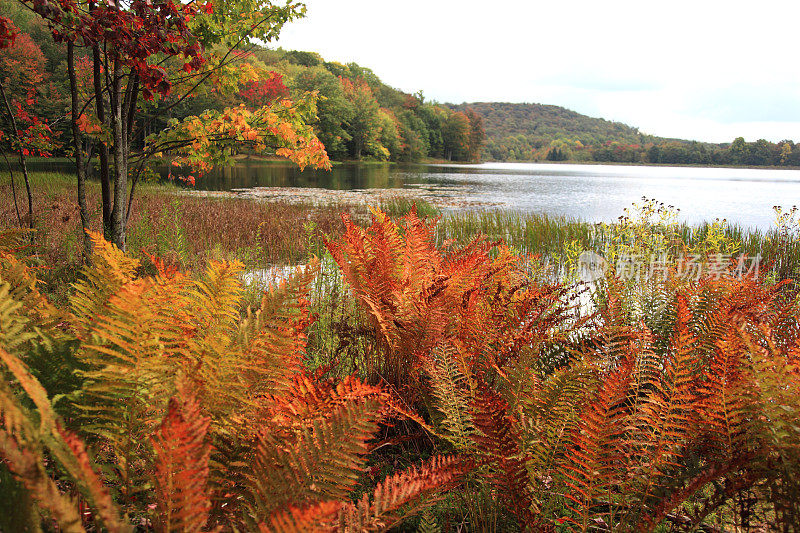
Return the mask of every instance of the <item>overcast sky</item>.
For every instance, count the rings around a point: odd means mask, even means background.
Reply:
[[[456,103],[478,101],[530,102],[560,105],[585,114],[623,122],[655,135],[726,143],[740,134],[748,140],[800,139],[800,0],[727,1],[707,0],[634,1],[620,0],[497,0],[480,2],[441,0],[306,0],[307,18],[286,25],[277,44],[283,48],[316,51],[328,60],[358,63],[373,70],[385,83],[408,92],[423,90],[427,99]]]

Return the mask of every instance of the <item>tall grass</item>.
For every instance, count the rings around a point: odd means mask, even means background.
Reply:
[[[342,230],[339,214],[346,210],[358,220],[367,220],[367,206],[354,208],[340,205],[317,206],[256,202],[244,199],[195,197],[182,194],[178,187],[167,184],[145,183],[139,188],[129,227],[128,249],[142,258],[151,253],[185,270],[202,269],[208,259],[238,259],[250,270],[272,265],[305,263],[311,255],[324,256],[323,236],[338,238]],[[508,210],[483,210],[440,213],[432,204],[416,200],[419,216],[442,217],[436,228],[439,245],[449,240],[464,244],[479,234],[505,242],[520,251],[556,260],[563,259],[567,250],[592,250],[602,254],[611,244],[612,236],[608,226],[590,223],[571,218]],[[57,292],[74,279],[81,261],[79,218],[74,195],[74,175],[56,172],[32,172],[37,234],[30,252],[40,259],[48,292]],[[769,272],[777,279],[800,279],[800,227],[793,223],[764,232],[726,223],[721,227],[725,236],[738,244],[739,252],[751,256],[761,255],[764,274]],[[8,175],[0,172],[0,227],[17,225]],[[677,225],[676,233],[688,248],[703,242],[714,229],[713,224],[690,225]],[[394,217],[406,214],[416,202],[404,197],[392,197],[380,201],[377,206]],[[93,230],[100,231],[99,182],[87,182],[87,195]]]
[[[406,215],[411,211],[412,207],[416,207],[417,214],[421,217],[436,217],[440,215],[440,211],[432,204],[424,200],[397,196],[393,196],[385,199],[380,200],[377,206],[384,212],[393,217],[398,217]]]
[[[482,234],[491,239],[500,240],[522,252],[540,255],[547,258],[558,258],[563,256],[565,250],[570,247],[602,253],[612,244],[611,226],[586,222],[562,216],[553,216],[509,210],[454,211],[443,215],[436,229],[439,244],[449,240],[464,244],[478,234]],[[738,244],[738,252],[753,257],[760,255],[765,269],[779,279],[800,279],[800,240],[797,229],[776,226],[768,231],[746,228],[727,222],[721,225],[724,236]],[[710,231],[715,229],[712,221],[697,225],[679,224],[676,229],[680,239],[686,247],[690,249],[707,240]]]
[[[342,230],[340,218],[341,207],[317,207],[279,203],[264,203],[241,199],[196,197],[182,194],[180,188],[167,184],[146,183],[140,187],[134,202],[128,230],[127,248],[133,255],[146,260],[146,255],[154,255],[184,270],[203,269],[208,259],[240,260],[250,269],[277,264],[292,264],[305,262],[310,255],[320,255],[323,249],[322,236],[338,237]],[[33,189],[36,229],[34,244],[26,251],[41,264],[40,278],[44,281],[46,291],[53,294],[63,291],[75,279],[81,263],[80,218],[76,203],[74,175],[48,172],[32,172],[31,176]],[[0,228],[17,226],[17,222],[8,175],[0,173]],[[100,185],[96,182],[87,182],[87,200],[93,231],[101,231]]]

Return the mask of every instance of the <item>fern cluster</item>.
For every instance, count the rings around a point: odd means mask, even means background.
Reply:
[[[318,376],[304,365],[309,286],[316,273],[314,265],[297,274],[289,284],[265,294],[259,310],[240,315],[241,285],[237,263],[211,263],[203,276],[193,279],[159,265],[157,276],[136,277],[137,263],[95,235],[93,261],[75,288],[69,312],[58,312],[35,290],[35,275],[6,248],[0,253],[0,303],[2,326],[0,401],[0,469],[7,469],[24,489],[10,505],[27,504],[26,523],[10,523],[4,527],[39,529],[43,519],[53,521],[68,532],[100,527],[112,531],[131,531],[135,522],[158,531],[197,531],[219,527],[284,531],[385,529],[412,510],[423,507],[432,491],[452,486],[467,467],[466,459],[441,456],[390,476],[356,502],[351,499],[380,423],[390,416],[400,416],[391,406],[396,403],[384,390],[352,378],[336,382]],[[35,344],[74,344],[80,388],[54,399],[30,370]],[[59,415],[53,407],[55,401],[66,406]]]
[[[282,286],[265,293],[258,309],[242,311],[241,265],[215,262],[194,278],[156,263],[155,276],[140,276],[140,264],[95,235],[93,261],[74,288],[69,309],[56,309],[38,292],[35,271],[22,260],[13,234],[0,235],[0,481],[10,512],[0,519],[0,529],[40,529],[50,522],[67,531],[152,529],[157,531],[246,530],[279,531],[384,531],[417,520],[419,531],[507,529],[538,531],[655,531],[666,523],[686,530],[732,524],[743,529],[752,514],[743,502],[755,501],[763,518],[789,531],[800,522],[800,307],[785,285],[724,276],[686,282],[673,276],[648,290],[664,305],[631,314],[631,289],[611,275],[602,289],[601,308],[587,316],[574,291],[543,276],[536,260],[479,237],[465,247],[434,246],[434,223],[418,218],[415,210],[395,221],[376,209],[368,229],[345,218],[345,237],[327,244],[365,318],[366,353],[354,375],[332,370],[341,360],[316,369],[308,363],[311,287],[320,270],[315,261]],[[419,460],[378,480],[366,471],[399,442]]]
[[[689,529],[703,526],[708,517],[736,522],[735,501],[742,493],[755,493],[766,519],[790,527],[800,522],[798,427],[788,421],[800,415],[797,384],[800,347],[800,308],[785,287],[727,275],[688,281],[673,273],[646,290],[659,305],[641,304],[642,293],[610,275],[603,285],[600,310],[583,317],[567,289],[538,275],[535,258],[521,257],[479,238],[460,250],[437,250],[431,243],[431,226],[413,212],[396,223],[376,212],[371,228],[361,229],[346,220],[347,231],[342,243],[328,244],[359,301],[371,317],[376,338],[383,339],[384,362],[392,362],[385,380],[414,385],[421,424],[439,440],[441,448],[454,450],[473,459],[479,479],[491,481],[498,506],[505,509],[522,529],[539,530],[568,527],[575,530],[648,531],[667,521]]]

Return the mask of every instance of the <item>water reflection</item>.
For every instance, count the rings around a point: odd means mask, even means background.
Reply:
[[[400,175],[393,166],[386,164],[336,164],[332,171],[321,171],[308,168],[302,171],[295,165],[289,163],[271,162],[243,161],[235,166],[216,169],[196,181],[196,188],[204,190],[226,190],[256,187],[309,187],[340,190],[371,188],[402,188],[408,179]]]
[[[759,169],[552,164],[490,163],[478,165],[440,165],[336,164],[331,172],[311,169],[300,171],[293,163],[252,161],[244,160],[231,167],[216,169],[196,181],[196,188],[203,190],[227,190],[256,187],[311,187],[337,190],[410,188],[416,185],[456,187],[463,192],[462,196],[471,202],[499,204],[505,208],[567,216],[594,222],[615,220],[626,207],[646,196],[681,208],[681,220],[695,224],[721,217],[744,226],[765,229],[771,227],[774,217],[772,205],[789,207],[800,203],[800,170]],[[36,162],[31,170],[55,170],[70,171],[69,162]],[[170,168],[165,166],[160,171],[165,179]]]

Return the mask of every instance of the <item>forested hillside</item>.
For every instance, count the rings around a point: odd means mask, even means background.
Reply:
[[[636,163],[771,166],[800,165],[800,149],[790,140],[772,143],[762,139],[748,144],[742,137],[724,145],[659,137],[643,133],[636,128],[625,124],[587,116],[559,106],[530,103],[477,102],[452,105],[452,109],[463,111],[472,110],[482,118],[487,138],[483,153],[484,159],[502,161],[590,161]]]
[[[529,137],[554,138],[569,136],[579,140],[584,144],[601,144],[607,141],[614,141],[636,143],[652,137],[640,133],[638,129],[624,124],[586,116],[560,106],[529,103],[486,102],[455,105],[455,109],[464,110],[472,108],[483,117],[485,130],[490,139],[522,135]]]
[[[131,145],[135,151],[147,151],[155,135],[173,129],[189,117],[203,117],[208,112],[232,116],[223,110],[245,108],[249,110],[280,103],[285,99],[305,106],[304,122],[311,126],[331,158],[342,160],[416,161],[428,158],[475,162],[480,159],[484,136],[479,116],[470,111],[461,112],[423,99],[422,94],[410,95],[385,85],[373,71],[354,63],[344,64],[326,61],[317,53],[269,49],[256,43],[237,48],[235,42],[215,43],[215,53],[220,56],[219,66],[205,65],[205,70],[181,77],[182,65],[172,60],[163,60],[150,74],[165,79],[173,75],[169,91],[160,91],[157,78],[151,89],[135,102],[136,117],[131,124]],[[0,0],[0,9],[20,31],[15,40],[0,56],[0,79],[5,80],[9,107],[0,111],[0,128],[4,131],[13,131],[11,112],[19,105],[13,117],[20,125],[47,125],[47,146],[31,147],[29,153],[64,155],[71,134],[68,118],[70,87],[66,74],[67,48],[63,43],[54,43],[47,25],[31,11],[11,0]],[[93,60],[90,49],[78,48],[73,60],[76,68],[78,97],[89,98],[92,88],[87,81],[92,74]],[[246,146],[227,144],[227,155],[254,151]],[[0,151],[8,152],[12,149],[9,136],[0,140]],[[85,123],[82,127],[86,134],[101,125]],[[221,160],[209,152],[205,160]],[[213,17],[213,7],[210,12],[200,15]],[[162,150],[166,156],[175,150]],[[195,147],[193,153],[205,154]]]
[[[386,85],[372,70],[352,62],[345,64],[329,61],[314,52],[259,49],[253,52],[253,58],[284,78],[291,92],[318,92],[318,118],[313,125],[331,157],[337,159],[357,159],[368,158],[380,160],[413,161],[429,158],[463,161],[479,161],[485,134],[480,117],[469,109],[459,110],[425,100],[421,92],[412,95]]]

